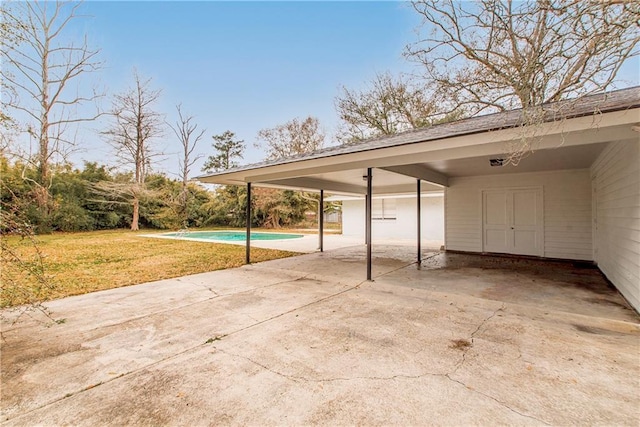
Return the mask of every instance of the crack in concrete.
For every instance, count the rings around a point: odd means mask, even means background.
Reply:
[[[480,395],[492,400],[508,410],[519,415],[536,421],[543,424],[548,425],[552,425],[545,421],[530,415],[521,412],[513,408],[506,403],[488,394],[470,387],[462,381],[452,378],[450,373],[448,373],[443,376],[451,381],[460,385],[464,387],[468,390],[472,392]]]
[[[374,279],[376,278],[380,278],[387,275],[394,273],[407,267],[412,265],[417,264],[417,261],[412,261],[414,262],[409,262],[403,265],[392,270],[381,273],[374,277]],[[366,282],[365,280],[363,283]],[[371,280],[374,281],[376,280]]]
[[[386,377],[370,376],[339,377],[314,379],[301,376],[287,374],[272,368],[249,357],[227,351],[217,347],[213,347],[217,350],[232,357],[243,359],[273,374],[294,382],[310,382],[319,383],[343,381],[365,380],[374,381],[392,381],[398,379],[403,379],[414,380],[429,376],[434,377],[441,377],[462,386],[469,391],[478,394],[495,402],[506,409],[520,416],[525,417],[546,425],[552,425],[545,421],[528,414],[523,413],[513,408],[506,403],[487,393],[472,388],[462,381],[452,377],[463,365],[466,360],[466,354],[470,348],[464,350],[462,357],[451,372],[442,373],[424,372],[422,374],[412,375],[398,374]],[[505,309],[505,304],[502,305],[485,318],[482,321],[470,335],[471,341],[492,318]]]
[[[281,281],[266,285],[253,287],[252,288],[237,292],[223,293],[217,293],[208,287],[207,289],[214,293],[214,296],[190,303],[172,307],[167,309],[152,312],[132,317],[123,321],[99,326],[88,330],[85,332],[90,332],[99,329],[122,325],[136,321],[146,317],[149,317],[168,312],[174,311],[217,299],[228,296],[238,295],[283,284],[288,283],[292,283],[299,280],[307,278],[308,274],[304,276],[297,276],[294,278]],[[194,283],[190,283],[194,285],[204,287],[204,285],[199,285]]]
[[[461,358],[451,372],[447,372],[444,376],[451,381],[463,386],[470,391],[481,395],[494,401],[509,410],[521,416],[529,418],[546,425],[552,425],[545,421],[524,413],[518,411],[511,407],[506,403],[488,394],[470,387],[462,381],[451,377],[456,374],[466,361],[466,356],[471,347],[467,347],[463,349],[463,353]],[[470,335],[470,340],[472,344],[475,337],[486,324],[489,321],[501,312],[505,310],[506,306],[504,303],[499,308],[494,311],[482,321]]]
[[[498,312],[504,311],[505,307],[504,302],[501,306],[483,320],[470,335],[470,342],[473,344],[475,336],[481,329],[486,323],[498,314]],[[462,356],[456,365],[453,371],[446,375],[454,374],[463,366],[466,361],[466,357],[468,352],[471,348],[471,346],[465,347],[462,351]]]
[[[324,383],[328,382],[349,381],[361,380],[376,381],[392,381],[398,379],[406,379],[411,380],[420,379],[427,376],[445,378],[450,381],[462,386],[467,390],[473,393],[476,393],[497,403],[506,409],[523,417],[525,417],[546,425],[552,425],[545,421],[530,415],[521,412],[511,407],[507,404],[488,394],[470,387],[461,381],[451,377],[451,373],[440,374],[442,373],[425,372],[417,375],[412,375],[398,374],[386,377],[372,376],[339,377],[327,378],[320,378],[316,379],[295,375],[286,374],[280,371],[274,369],[249,357],[227,351],[217,347],[213,347],[218,351],[235,358],[239,358],[247,361],[267,371],[296,383],[303,382]]]
[[[137,373],[178,357],[192,351],[211,344],[205,342],[193,346],[186,349],[132,370],[122,373],[117,376],[83,388],[79,390],[68,392],[62,396],[51,400],[41,405],[10,417],[4,418],[3,421],[9,421],[14,420],[57,403],[66,399],[107,384],[125,377],[128,377]],[[218,340],[241,332],[299,310],[337,296],[355,289],[367,281],[363,281],[354,286],[316,300],[266,319],[228,333],[216,336]],[[308,276],[308,274],[300,277],[250,289],[251,290],[242,291],[234,294],[239,294],[280,284],[289,283],[293,283]],[[107,328],[115,325],[128,323],[134,320],[164,312],[171,311],[171,309],[161,311],[139,316],[119,323],[101,326]],[[178,308],[187,307],[204,301],[184,305]],[[226,295],[220,295],[206,299],[209,300]],[[263,366],[263,368],[269,370],[268,368]]]
[[[438,253],[433,253],[430,255],[424,258],[422,258],[418,266],[418,267],[421,271],[424,266],[424,263],[430,259],[440,255],[440,252],[436,252]],[[417,260],[416,263],[418,263]]]
[[[424,373],[417,375],[409,375],[399,374],[387,377],[369,376],[340,377],[324,378],[317,378],[317,379],[294,375],[287,374],[273,369],[249,357],[224,350],[218,347],[215,347],[216,350],[233,357],[243,359],[272,373],[295,382],[311,382],[318,383],[343,381],[364,380],[381,380],[379,381],[393,380],[398,378],[413,379],[418,379],[425,376],[437,376],[441,377],[447,374],[428,373]]]
[[[313,382],[318,383],[361,380],[370,381],[393,381],[399,379],[415,380],[425,377],[441,377],[464,387],[470,391],[492,400],[507,409],[521,416],[529,418],[546,425],[550,424],[533,416],[522,413],[512,408],[507,404],[488,394],[474,389],[468,386],[464,382],[451,377],[463,366],[468,349],[464,350],[462,357],[452,372],[443,373],[424,372],[416,375],[398,374],[386,377],[374,376],[363,376],[324,378],[315,379],[286,374],[271,368],[251,358],[224,350],[216,346],[214,349],[230,356],[243,359],[269,372],[294,382]],[[120,374],[116,377],[82,389],[75,392],[68,393],[62,397],[46,403],[14,417],[5,419],[5,421],[15,419],[68,398],[131,375],[182,355],[209,344],[205,343],[197,345],[128,372]],[[362,281],[356,285],[301,306],[276,315],[264,320],[226,334],[221,335],[216,338],[223,338],[246,330],[312,305],[326,300],[358,288],[368,281]],[[240,294],[281,284],[290,283],[307,278],[308,274],[299,277],[249,289],[244,291],[226,294],[219,294],[207,287],[215,296],[204,300],[185,305],[178,308],[188,307],[195,304],[225,296]],[[475,336],[489,320],[496,316],[499,312],[504,310],[505,303],[484,319],[470,335],[472,341]],[[140,318],[171,310],[163,310],[115,324],[124,324]],[[406,267],[407,265],[382,274],[376,277],[381,277]],[[421,307],[426,306],[426,297]]]
[[[214,290],[209,286],[205,286],[203,285],[208,291],[212,293],[216,296],[219,296],[220,294]]]

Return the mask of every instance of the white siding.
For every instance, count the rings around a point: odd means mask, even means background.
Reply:
[[[445,245],[448,250],[455,250],[477,252],[482,252],[482,190],[505,188],[530,187],[543,187],[544,225],[544,257],[583,260],[592,260],[591,197],[591,187],[589,169],[561,171],[453,178],[448,181],[450,185],[445,191],[446,240]]]
[[[382,220],[372,220],[372,239],[416,239],[416,198],[396,198],[396,219]],[[421,215],[422,239],[444,242],[444,205],[443,196],[438,197],[422,197]],[[343,213],[342,233],[346,236],[361,236],[364,243],[365,209],[364,200],[347,200],[342,202]]]
[[[431,240],[444,242],[444,196],[439,197],[423,197],[421,204],[422,213],[421,218],[421,223],[422,237],[427,240]],[[413,204],[415,209],[415,200],[411,199]],[[415,218],[415,210],[411,211]]]
[[[351,236],[356,237],[361,236],[364,244],[365,240],[365,205],[364,200],[346,200],[342,202],[342,234],[346,236]]]
[[[636,309],[640,311],[640,141],[610,143],[591,167],[594,198],[594,257],[600,269]]]

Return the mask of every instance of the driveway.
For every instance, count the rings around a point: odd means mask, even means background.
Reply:
[[[412,262],[413,247],[383,246],[375,247],[374,282],[364,282],[364,247],[357,246],[225,270],[66,298],[48,304],[55,323],[35,312],[12,325],[13,312],[3,312],[2,339],[2,419],[4,425],[334,425],[355,424],[374,425],[563,424],[639,425],[640,319],[594,269],[582,265],[431,253],[420,272]]]

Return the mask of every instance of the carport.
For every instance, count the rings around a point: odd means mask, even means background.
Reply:
[[[258,186],[319,192],[322,206],[325,193],[366,196],[365,229],[367,280],[371,280],[372,260],[371,205],[373,195],[416,193],[418,219],[415,224],[418,267],[422,261],[419,195],[423,192],[445,190],[445,247],[447,251],[508,254],[595,262],[607,277],[636,309],[640,308],[640,141],[640,86],[627,89],[544,105],[544,119],[533,125],[523,125],[521,109],[472,118],[364,141],[357,144],[332,147],[304,155],[245,166],[199,177],[200,182],[246,186],[250,201],[252,186]],[[508,146],[524,139],[531,144],[530,153],[516,166],[502,163]],[[247,203],[246,262],[250,262],[250,233],[251,203]],[[319,249],[323,249],[323,223],[319,222]]]

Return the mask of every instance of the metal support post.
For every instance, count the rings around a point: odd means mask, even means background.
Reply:
[[[247,185],[247,190],[246,201],[247,203],[246,210],[246,264],[250,264],[250,244],[251,222],[251,184],[250,181]]]
[[[417,178],[417,263],[418,269],[421,269],[422,254],[421,253],[421,180]]]
[[[371,234],[372,222],[372,168],[367,168],[367,184],[366,211],[366,234],[367,256],[367,280],[372,281],[372,238]]]
[[[323,245],[324,223],[324,190],[320,190],[320,196],[318,213],[319,235],[319,248],[320,252],[323,252]]]

